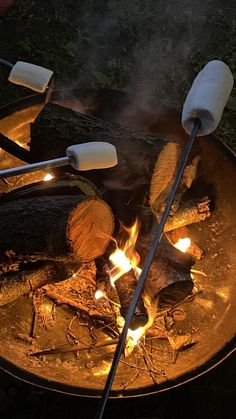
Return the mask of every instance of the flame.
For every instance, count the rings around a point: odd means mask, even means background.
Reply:
[[[51,174],[50,173],[46,174],[43,180],[45,181],[49,181],[53,179],[55,177]]]
[[[94,295],[95,299],[98,300],[104,297],[105,296],[104,292],[98,289],[97,289]]]
[[[144,328],[140,326],[140,327],[134,330],[128,329],[128,332],[127,337],[130,337],[133,341],[134,346],[136,346],[137,345],[139,341],[142,336]]]
[[[184,253],[188,250],[191,244],[191,242],[190,238],[182,238],[184,239],[179,239],[177,243],[174,244],[174,248],[175,247],[179,250]]]
[[[140,277],[141,269],[137,266],[140,260],[139,254],[135,251],[135,247],[139,232],[140,225],[137,219],[134,224],[129,228],[123,226],[123,230],[128,234],[128,238],[125,243],[122,249],[118,247],[110,256],[109,259],[112,262],[113,268],[111,269],[110,278],[112,285],[114,286],[115,281],[123,275],[128,272],[132,269],[134,269],[136,277]]]

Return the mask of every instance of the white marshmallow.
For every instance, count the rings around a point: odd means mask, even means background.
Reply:
[[[87,143],[81,144],[71,146],[67,148],[66,153],[67,157],[68,157],[73,168],[82,171],[99,169],[103,169],[115,166],[118,163],[116,149],[113,145],[107,142],[91,142]]]
[[[38,92],[43,93],[46,89],[51,78],[54,72],[43,67],[26,62],[18,61],[14,66],[11,71],[8,80],[13,83],[24,86]]]
[[[218,60],[214,60],[209,62],[197,76],[194,81],[185,101],[182,113],[182,126],[189,135],[193,126],[193,120],[196,118],[200,119],[201,125],[197,135],[200,136],[207,135],[213,132],[220,122],[223,111],[233,87],[233,76],[228,66],[223,62]]]

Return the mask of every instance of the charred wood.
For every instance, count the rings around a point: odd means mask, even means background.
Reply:
[[[131,270],[115,281],[115,286],[117,293],[119,297],[120,305],[121,305],[120,312],[121,316],[125,319],[130,306],[135,289],[137,285],[137,280],[133,270]],[[142,327],[146,324],[148,320],[148,316],[143,303],[142,298],[140,298],[136,307],[130,327],[133,330],[138,329],[136,328]]]
[[[146,280],[142,296],[146,306],[150,305],[153,299],[158,298],[159,306],[164,307],[174,305],[183,299],[192,292],[193,286],[192,277],[191,279],[190,271],[195,261],[191,255],[183,253],[170,244],[167,240],[162,239],[153,261]],[[150,237],[143,237],[139,242],[137,249],[142,256],[141,263],[142,268],[142,261],[146,254],[150,246]]]

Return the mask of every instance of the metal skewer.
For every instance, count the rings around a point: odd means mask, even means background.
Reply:
[[[71,163],[70,159],[67,157],[63,157],[57,159],[49,160],[26,165],[13,168],[6,169],[0,171],[0,179],[9,177],[13,176],[22,175],[31,172],[42,170],[50,170],[57,167],[68,165]]]
[[[155,226],[154,234],[154,238],[146,259],[135,290],[125,321],[125,323],[118,343],[116,349],[113,360],[107,379],[95,419],[102,419],[108,398],[116,372],[122,352],[123,352],[128,331],[137,304],[153,259],[162,236],[163,230],[169,214],[178,187],[188,160],[193,144],[201,124],[200,119],[194,119],[193,125],[191,133],[183,151],[179,167],[173,185],[166,203],[164,211],[161,218],[160,223]]]
[[[216,128],[219,122],[233,86],[233,76],[228,66],[220,60],[213,60],[208,63],[198,75],[195,79],[185,101],[182,113],[182,126],[189,135],[188,140],[184,148],[179,167],[163,212],[159,225],[156,225],[154,232],[154,238],[146,259],[141,273],[126,317],[124,326],[117,345],[113,361],[108,376],[97,413],[96,419],[102,419],[106,404],[118,366],[119,360],[124,348],[127,334],[136,306],[147,276],[154,256],[162,236],[164,227],[168,217],[174,198],[185,168],[196,136],[203,136],[212,133]]]
[[[116,149],[113,145],[107,142],[95,142],[84,143],[70,146],[66,150],[66,156],[59,158],[25,165],[3,170],[0,171],[0,179],[41,170],[50,170],[56,167],[66,166],[70,164],[74,169],[82,171],[110,168],[118,164]]]

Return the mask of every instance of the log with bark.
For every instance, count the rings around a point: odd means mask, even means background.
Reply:
[[[36,263],[31,263],[25,266],[18,271],[14,272],[9,272],[5,274],[0,275],[0,306],[5,305],[17,299],[22,296],[30,293],[40,287],[51,282],[61,281],[66,278],[70,275],[71,268],[63,263],[47,262],[34,262]]]
[[[7,203],[3,203],[0,207],[0,254],[3,260],[8,253],[13,259],[15,254],[16,259],[31,260],[44,259],[82,262],[89,261],[103,254],[108,244],[113,233],[114,221],[112,212],[108,205],[102,200],[96,197],[88,197],[81,195],[72,195],[50,196],[21,199]]]
[[[104,198],[112,207],[117,217],[124,219],[127,213],[126,208],[128,201],[130,207],[137,208],[137,203],[141,203],[149,197],[149,191],[155,167],[160,157],[160,163],[158,167],[161,185],[160,194],[166,190],[168,191],[177,166],[180,148],[177,142],[167,140],[162,138],[109,123],[91,116],[81,114],[57,105],[48,104],[32,125],[31,130],[30,155],[32,160],[37,161],[65,156],[66,148],[73,144],[95,141],[107,141],[113,144],[117,149],[118,163],[116,167],[104,170],[84,172],[84,176],[92,180],[100,188],[108,192]],[[68,165],[58,171],[72,170]],[[156,193],[155,199],[159,198]]]

